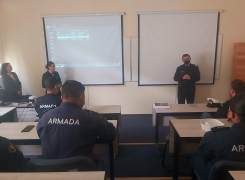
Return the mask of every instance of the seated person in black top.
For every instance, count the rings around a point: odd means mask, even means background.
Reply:
[[[198,174],[203,180],[208,179],[208,175],[213,164],[219,161],[225,160],[232,161],[241,161],[245,162],[245,93],[241,93],[236,95],[230,99],[228,112],[227,116],[233,124],[231,128],[215,128],[205,134],[199,146],[199,150],[192,159],[192,163],[193,167]]]
[[[5,101],[17,101],[17,102],[21,99],[22,95],[22,90],[21,83],[16,73],[11,71],[13,69],[10,63],[3,63],[2,66],[1,73],[2,77],[2,81],[4,88],[9,92],[6,95],[9,97],[3,97],[7,100]]]
[[[68,80],[63,84],[62,89],[62,103],[59,107],[52,109],[44,114],[38,123],[37,128],[37,133],[40,138],[42,147],[42,158],[48,159],[52,159],[65,158],[77,156],[84,156],[92,158],[96,162],[100,161],[98,157],[93,154],[93,148],[96,141],[98,137],[102,140],[109,141],[115,139],[116,135],[116,130],[112,123],[110,123],[103,117],[83,110],[82,108],[85,102],[85,96],[84,94],[85,88],[80,82],[73,80]]]
[[[24,157],[23,156],[22,152],[17,149],[8,139],[0,136],[0,172],[15,172],[24,171],[25,165],[26,165],[26,161]]]
[[[56,107],[60,106],[61,102],[62,102],[61,97],[60,97],[56,95],[59,90],[59,86],[56,78],[52,77],[50,77],[46,79],[44,83],[47,90],[47,94],[46,95],[41,97],[37,99],[34,105],[35,107],[35,109],[38,114],[39,119],[42,118],[43,114],[49,110]]]
[[[237,94],[240,93],[245,92],[245,82],[239,79],[236,79],[232,81],[231,84],[230,96],[233,97]],[[227,100],[226,102],[220,105],[214,117],[215,118],[226,118],[227,116],[228,111],[229,107],[230,100]]]

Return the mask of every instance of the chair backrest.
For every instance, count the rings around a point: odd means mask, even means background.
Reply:
[[[229,173],[228,171],[243,170],[245,170],[245,162],[226,161],[220,161],[216,163],[212,166],[212,167],[209,174],[209,180],[233,180],[233,179]]]
[[[59,172],[78,171],[91,171],[96,170],[96,165],[92,159],[87,157],[70,157],[72,158],[53,159],[36,159],[28,161],[27,166],[27,171],[34,172]]]

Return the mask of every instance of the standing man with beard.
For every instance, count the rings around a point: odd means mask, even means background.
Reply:
[[[174,77],[174,81],[178,81],[178,104],[185,104],[185,99],[187,102],[187,104],[192,104],[194,103],[195,95],[195,87],[196,81],[199,81],[200,79],[200,72],[198,66],[195,65],[190,63],[191,59],[190,55],[189,54],[185,54],[182,56],[182,60],[184,64],[178,67],[175,73]]]

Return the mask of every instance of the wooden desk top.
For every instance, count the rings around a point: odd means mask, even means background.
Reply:
[[[38,122],[8,122],[6,123],[4,122],[0,124],[0,136],[5,137],[11,140],[39,140],[39,138],[37,134],[36,127]],[[35,125],[35,127],[28,132],[21,132],[21,130],[25,128],[28,125]],[[108,122],[112,123],[117,129],[117,120],[108,120]]]
[[[179,136],[183,138],[196,137],[203,137],[206,132],[203,129],[202,131],[201,125],[200,123],[201,119],[173,119],[175,120],[170,120],[170,121],[179,135]],[[224,126],[229,127],[233,126],[232,125],[232,123],[228,121],[226,120],[228,119],[217,119],[220,120],[223,124],[224,122]]]
[[[0,136],[6,137],[7,138],[11,140],[15,140],[32,139],[39,139],[38,135],[36,130],[37,122],[4,122],[0,124]],[[28,125],[35,125],[35,127],[28,132],[21,132],[21,130],[25,128]]]
[[[83,108],[94,111],[100,114],[121,114],[121,105],[84,105],[84,107]],[[34,104],[30,104],[28,107],[28,103],[19,103],[19,104],[15,106],[12,103],[6,107],[26,108],[34,108]]]
[[[41,180],[45,179],[48,180],[64,180],[68,179],[77,180],[104,180],[105,175],[105,171],[92,171],[90,172],[54,172],[28,173],[0,173],[0,179],[9,180],[32,180],[30,179]]]
[[[245,171],[229,171],[229,172],[234,179],[237,180],[245,180]]]
[[[83,108],[94,111],[100,114],[121,114],[121,105],[85,105]]]
[[[23,108],[34,108],[34,104],[33,103],[31,104],[26,103],[28,102],[25,102],[21,103],[11,103],[5,107],[10,107]],[[13,105],[16,104],[18,105]]]
[[[217,110],[217,108],[210,108],[206,107],[206,104],[202,103],[204,104],[170,104],[170,108],[154,108],[156,113],[186,113],[191,112],[189,113],[198,112],[216,112]]]
[[[0,116],[2,116],[11,111],[15,109],[15,107],[0,107]]]

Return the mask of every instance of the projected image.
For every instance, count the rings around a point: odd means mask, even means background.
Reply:
[[[90,27],[85,28],[77,29],[64,28],[55,26],[47,26],[47,38],[49,42],[50,53],[49,56],[52,61],[56,62],[57,67],[88,67],[92,66],[96,67],[105,66],[121,66],[120,60],[121,62],[120,55],[118,58],[116,57],[120,52],[121,49],[115,49],[114,42],[115,36],[119,36],[116,33],[108,35],[107,31],[112,32],[116,29],[113,27]],[[105,46],[105,41],[110,46],[108,47]],[[111,60],[107,58],[111,56]],[[120,32],[119,29],[115,31]],[[120,44],[117,46],[120,47]]]

